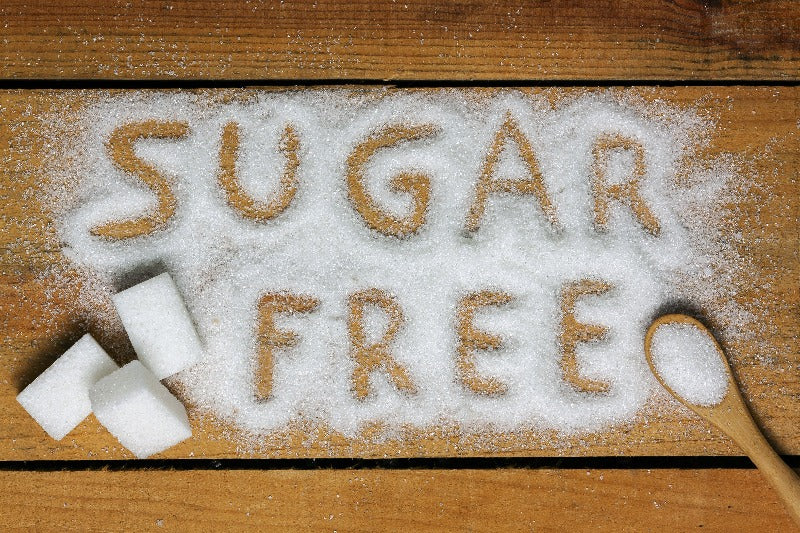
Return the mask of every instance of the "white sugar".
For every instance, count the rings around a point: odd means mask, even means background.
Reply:
[[[139,359],[160,379],[170,376],[195,364],[202,358],[203,348],[195,330],[190,316],[174,282],[168,273],[162,273],[113,296],[114,304]]]
[[[138,361],[133,361],[102,379],[90,391],[91,404],[98,421],[114,435],[122,445],[140,458],[144,458],[167,449],[191,436],[191,430],[185,408],[154,375]]]
[[[672,390],[689,403],[704,406],[711,406],[719,403],[724,398],[729,386],[728,375],[724,364],[713,340],[709,335],[691,324],[670,323],[659,326],[654,332],[651,343],[651,355],[652,361],[660,377]]]
[[[742,179],[731,160],[704,160],[701,151],[714,126],[692,109],[647,102],[632,94],[613,91],[559,94],[554,104],[547,96],[514,91],[328,91],[256,91],[230,100],[210,93],[129,92],[103,96],[82,114],[77,135],[65,150],[71,163],[49,198],[67,257],[101,281],[94,290],[110,294],[127,283],[131,273],[155,264],[173,275],[207,349],[205,360],[174,378],[191,405],[259,439],[298,423],[311,423],[356,439],[364,428],[377,424],[396,436],[408,428],[456,427],[466,435],[498,430],[587,433],[634,420],[658,389],[642,353],[644,330],[660,308],[688,295],[702,295],[702,305],[731,295],[723,277],[740,258],[707,236],[729,184]],[[177,209],[165,228],[148,235],[118,241],[92,236],[91,227],[152,212],[156,196],[134,177],[113,166],[105,144],[115,127],[151,119],[185,121],[190,133],[179,139],[141,139],[134,145],[137,156],[159,170],[172,183]],[[436,134],[377,150],[364,165],[365,187],[380,209],[402,218],[414,207],[410,194],[390,189],[391,177],[406,171],[429,176],[431,197],[422,227],[404,240],[370,230],[350,200],[346,178],[350,154],[377,130],[395,125],[433,125]],[[393,358],[406,369],[417,393],[400,392],[382,368],[370,373],[370,393],[364,401],[353,395],[352,374],[356,366],[348,333],[348,297],[370,287],[386,291],[402,309],[405,321],[390,345]],[[465,224],[490,147],[509,116],[513,118],[535,157],[557,224],[552,224],[535,196],[491,192],[478,231],[466,233]],[[606,228],[598,231],[594,218],[595,142],[604,135],[619,135],[641,146],[644,168],[638,193],[661,226],[657,236],[647,230],[624,202],[610,200]],[[275,198],[287,160],[279,148],[286,125],[291,124],[299,140],[296,195],[283,213],[264,223],[246,219],[230,206],[219,182],[221,131],[230,121],[239,124],[238,177],[244,192],[263,203]],[[509,304],[482,308],[474,315],[475,326],[502,338],[499,350],[473,352],[477,372],[505,384],[504,395],[478,395],[463,385],[457,373],[456,309],[460,298],[480,290],[504,291],[513,297]],[[275,328],[297,333],[295,346],[274,349],[272,393],[266,399],[257,395],[259,302],[264,294],[287,292],[314,297],[320,305],[310,313],[276,313]],[[568,283],[585,279],[602,280],[612,287],[605,294],[580,296],[575,303],[574,320],[608,328],[604,338],[576,345],[576,376],[606,386],[606,392],[588,393],[566,379],[559,337],[562,322],[561,293]],[[531,171],[519,145],[509,139],[498,158],[494,180],[530,179]],[[631,151],[616,149],[606,158],[609,186],[629,179],[638,163]],[[379,309],[365,309],[369,341],[380,337],[387,324]],[[130,334],[135,347],[174,339]],[[135,312],[148,321],[163,304],[155,300]],[[703,278],[702,292],[688,283]]]
[[[88,391],[98,380],[116,370],[117,366],[114,362],[89,334],[86,334],[31,383],[17,396],[17,400],[25,409],[53,439],[59,440],[64,437],[92,412]]]

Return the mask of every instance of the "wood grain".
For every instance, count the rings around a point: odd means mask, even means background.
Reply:
[[[800,453],[800,378],[795,370],[800,359],[797,342],[800,331],[800,297],[797,280],[800,276],[800,198],[795,177],[800,169],[797,146],[800,92],[797,88],[741,87],[684,87],[635,90],[642,98],[667,100],[681,106],[700,105],[703,111],[717,118],[717,127],[707,151],[711,155],[733,154],[749,162],[746,170],[756,177],[758,188],[738,207],[727,231],[743,234],[739,251],[752,262],[752,269],[733,281],[740,303],[756,304],[763,316],[751,342],[727,341],[733,368],[757,419],[780,453]],[[91,417],[61,442],[52,442],[15,401],[16,394],[84,332],[89,331],[122,360],[132,356],[122,329],[102,329],[82,305],[79,274],[70,270],[36,193],[42,182],[46,112],[69,104],[75,110],[96,92],[26,91],[0,92],[0,160],[7,161],[0,170],[2,210],[0,233],[0,313],[3,337],[0,347],[0,414],[5,424],[0,436],[0,460],[119,458],[131,456]],[[552,441],[552,435],[492,436],[491,452],[477,440],[462,440],[452,435],[416,436],[404,442],[373,443],[354,442],[331,435],[307,435],[300,431],[278,436],[260,451],[242,450],[225,436],[226,430],[207,420],[193,419],[194,438],[166,452],[163,457],[299,457],[334,456],[338,457],[512,455],[668,455],[741,454],[731,442],[680,407],[610,431],[571,440]],[[75,282],[65,284],[52,272],[54,266],[62,267]],[[554,99],[564,92],[554,89],[549,91]]]
[[[791,0],[746,1],[659,0],[518,2],[511,0],[488,2],[473,0],[375,2],[371,0],[320,0],[315,2],[268,0],[263,2],[199,0],[64,0],[57,6],[26,0],[5,0],[0,7],[0,78],[47,80],[70,79],[103,80],[482,80],[526,81],[535,80],[800,80],[800,4]]]
[[[0,472],[0,529],[48,531],[138,531],[147,530],[358,531],[684,531],[700,529],[704,531],[796,531],[789,516],[755,470],[516,470],[386,470],[150,471]]]

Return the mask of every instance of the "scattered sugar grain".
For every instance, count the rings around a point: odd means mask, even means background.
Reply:
[[[125,273],[143,264],[161,262],[175,276],[207,347],[206,360],[176,377],[188,399],[202,411],[239,427],[243,439],[263,440],[295,423],[312,423],[355,438],[375,422],[397,437],[407,428],[457,428],[466,435],[534,429],[569,434],[601,430],[636,418],[657,389],[640,349],[648,319],[661,306],[683,297],[699,295],[701,306],[725,296],[730,284],[721,276],[742,264],[733,247],[709,236],[729,184],[744,180],[734,161],[719,159],[704,167],[699,154],[714,125],[695,110],[649,101],[628,92],[604,91],[561,94],[555,106],[543,95],[500,90],[487,96],[456,90],[413,92],[322,90],[248,93],[248,98],[225,104],[200,93],[130,93],[104,96],[86,111],[71,146],[73,167],[63,173],[66,181],[81,179],[53,195],[60,237],[71,260],[105,278],[109,291]],[[152,204],[149,191],[109,163],[104,142],[116,125],[153,118],[189,121],[191,134],[182,140],[144,139],[136,143],[136,153],[174,180],[178,209],[165,230],[129,241],[111,242],[91,237],[89,227],[146,212]],[[375,234],[352,208],[346,188],[347,155],[373,131],[390,124],[434,124],[439,134],[375,152],[365,170],[367,187],[381,208],[401,216],[409,210],[408,196],[386,188],[392,175],[411,170],[431,175],[431,199],[426,222],[417,234],[401,241]],[[347,335],[347,296],[370,286],[395,294],[406,319],[392,346],[392,355],[407,369],[418,390],[416,394],[399,393],[380,370],[371,375],[372,396],[362,402],[352,397],[350,377],[354,367]],[[509,113],[529,140],[561,225],[551,228],[533,196],[491,195],[479,231],[467,237],[462,229],[489,146]],[[643,145],[647,170],[640,191],[663,227],[658,238],[646,233],[626,206],[612,201],[608,232],[594,231],[591,206],[592,144],[598,135],[611,132],[631,137]],[[229,120],[238,122],[242,133],[237,168],[243,189],[264,202],[274,195],[285,161],[276,144],[286,124],[293,124],[300,139],[299,189],[289,208],[275,219],[261,224],[240,217],[228,204],[217,183],[220,131]],[[515,297],[509,305],[481,310],[475,321],[504,340],[500,350],[474,352],[479,373],[503,381],[509,392],[497,397],[478,396],[461,386],[455,371],[455,310],[459,297],[484,288],[507,291]],[[297,331],[299,341],[292,349],[275,351],[273,395],[267,402],[255,396],[257,301],[264,292],[289,291],[318,297],[322,305],[313,313],[277,316],[278,327]],[[607,394],[585,394],[565,382],[561,365],[559,292],[566,282],[582,278],[603,279],[614,286],[606,295],[581,297],[576,305],[577,320],[609,327],[605,340],[578,345],[578,374],[610,385]],[[508,142],[500,157],[495,177],[513,179],[528,177],[527,165],[513,141]],[[611,180],[621,180],[631,162],[623,153],[610,158]],[[730,315],[732,327],[741,327],[747,315]],[[380,331],[380,315],[369,320]]]
[[[667,385],[688,403],[704,406],[716,405],[724,398],[729,386],[728,374],[714,341],[707,333],[690,324],[669,323],[659,326],[653,334],[651,345],[651,357],[658,374]]]
[[[17,400],[23,407],[53,439],[60,440],[72,430],[92,412],[89,396],[89,390],[98,380],[115,371],[117,366],[104,350],[89,334],[85,334],[17,396]]]
[[[168,449],[178,443],[191,437],[191,429],[185,408],[178,399],[173,396],[165,386],[159,382],[155,375],[138,361],[133,361],[98,381],[89,392],[92,409],[99,422],[126,448],[132,452],[139,458],[145,458]]]

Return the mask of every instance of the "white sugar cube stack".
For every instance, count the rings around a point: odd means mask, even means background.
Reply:
[[[114,303],[139,359],[119,368],[89,334],[85,335],[17,396],[19,402],[53,439],[60,440],[91,413],[127,448],[141,459],[164,450],[190,437],[191,429],[185,407],[158,381],[190,367],[202,358],[203,349],[190,317],[176,286],[169,274],[164,273],[112,296]]]
[[[191,429],[185,408],[154,375],[138,361],[133,361],[98,381],[90,391],[91,406],[96,417],[122,444],[139,458],[144,458],[164,450],[190,437]]]
[[[188,312],[176,286],[169,274],[164,273],[132,287],[113,296],[114,304],[140,361],[152,371],[159,380],[172,375],[199,362],[204,352]]]
[[[91,413],[89,390],[97,381],[115,371],[118,367],[102,348],[90,335],[86,334],[31,383],[17,396],[17,400],[25,409],[53,439],[60,440],[64,437]]]

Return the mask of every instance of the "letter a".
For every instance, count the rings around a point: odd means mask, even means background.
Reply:
[[[558,227],[558,222],[554,207],[547,193],[539,166],[530,143],[521,131],[512,116],[508,114],[505,121],[497,133],[486,157],[476,189],[475,196],[467,217],[465,228],[470,233],[478,230],[485,212],[489,195],[495,193],[508,193],[524,195],[533,195],[550,223],[554,227]],[[502,152],[509,138],[513,139],[518,148],[520,154],[530,173],[530,177],[526,179],[495,179],[494,174]]]

